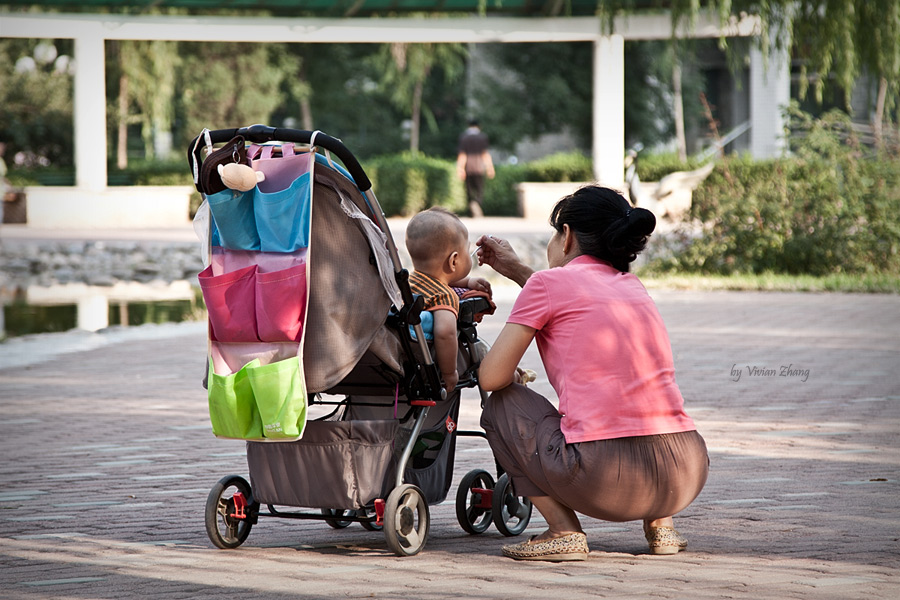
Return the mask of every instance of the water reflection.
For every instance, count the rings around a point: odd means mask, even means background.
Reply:
[[[169,323],[202,318],[203,305],[199,290],[186,281],[141,283],[133,282],[117,282],[110,286],[98,286],[81,283],[73,283],[44,286],[32,285],[2,289],[4,320],[0,328],[5,324],[6,336],[11,337],[37,333],[57,332],[78,329],[95,332],[113,325],[127,326],[151,323]]]

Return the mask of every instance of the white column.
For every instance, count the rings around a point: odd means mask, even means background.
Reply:
[[[603,36],[594,43],[593,119],[593,159],[594,175],[598,182],[618,189],[622,187],[624,180],[624,108],[625,104],[624,91],[624,39],[622,35]]]
[[[787,52],[774,50],[770,52],[767,66],[761,51],[753,44],[750,53],[750,118],[751,122],[750,139],[750,151],[753,158],[760,159],[772,158],[780,156],[785,146],[783,109],[787,106],[790,100],[790,59]]]
[[[107,297],[101,294],[89,295],[81,297],[77,300],[76,317],[78,329],[94,332],[109,326],[109,306]]]
[[[76,186],[89,191],[105,190],[107,182],[107,135],[104,38],[98,33],[89,30],[79,33],[75,40],[75,53],[76,69],[74,77],[74,139]]]

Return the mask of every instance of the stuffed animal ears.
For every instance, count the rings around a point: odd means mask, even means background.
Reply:
[[[263,172],[254,170],[248,165],[236,163],[218,164],[217,172],[223,183],[227,188],[243,192],[251,190],[260,182],[265,181],[265,175]]]

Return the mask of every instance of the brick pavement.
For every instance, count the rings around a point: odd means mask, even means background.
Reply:
[[[481,536],[469,536],[457,525],[452,500],[431,508],[432,530],[425,550],[417,557],[394,558],[381,535],[357,526],[334,531],[322,523],[262,519],[241,549],[215,550],[206,538],[202,515],[208,490],[222,475],[247,472],[242,443],[212,438],[199,382],[205,354],[204,327],[187,323],[150,332],[145,326],[103,345],[93,333],[85,350],[14,368],[0,368],[0,446],[4,459],[0,466],[0,598],[345,598],[647,598],[896,598],[900,593],[900,523],[898,505],[900,409],[900,303],[896,296],[681,292],[653,291],[671,333],[680,385],[711,453],[711,476],[703,493],[676,521],[691,542],[689,550],[671,558],[647,555],[638,523],[611,523],[584,519],[592,554],[586,563],[517,563],[499,556],[499,546],[509,541],[492,527]],[[492,465],[484,440],[460,439],[455,480],[472,468]],[[515,292],[501,288],[498,313],[480,326],[482,338],[495,339]],[[36,343],[72,340],[71,334],[39,338],[45,342],[9,342],[23,364]],[[477,401],[467,393],[461,426],[477,427]],[[524,365],[540,371],[539,358],[532,346]],[[534,516],[528,533],[540,532],[544,521]],[[802,373],[778,376],[786,365]],[[547,393],[545,377],[532,384]]]

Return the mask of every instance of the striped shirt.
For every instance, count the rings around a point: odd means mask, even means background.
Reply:
[[[410,287],[413,293],[422,295],[425,300],[425,311],[431,311],[440,309],[452,311],[458,318],[459,308],[459,296],[450,287],[434,278],[425,274],[414,271],[409,278]]]

